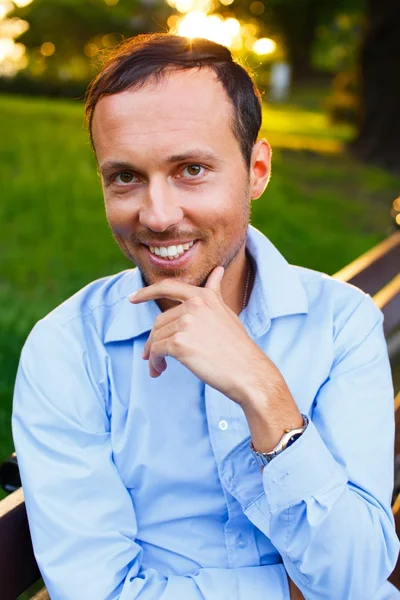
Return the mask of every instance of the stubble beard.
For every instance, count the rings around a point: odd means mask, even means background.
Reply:
[[[248,227],[250,223],[250,192],[248,188],[247,193],[247,202],[243,209],[241,216],[242,218],[242,234],[235,246],[230,248],[229,253],[225,255],[226,247],[218,247],[216,251],[216,258],[212,265],[206,265],[188,284],[200,287],[205,287],[208,278],[211,272],[218,266],[223,266],[225,271],[231,263],[236,257],[245,243]],[[180,279],[184,278],[184,269],[166,270],[153,268],[150,275],[146,271],[135,258],[125,241],[119,236],[112,231],[113,238],[125,256],[140,270],[145,286],[150,286],[159,278],[173,278]],[[208,241],[203,239],[199,241]]]

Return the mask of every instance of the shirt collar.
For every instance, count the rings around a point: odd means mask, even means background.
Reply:
[[[293,268],[267,237],[254,227],[250,225],[247,234],[246,247],[252,259],[256,269],[254,285],[247,307],[243,314],[243,318],[255,338],[265,334],[270,328],[272,319],[294,314],[308,314],[308,299],[297,270]]]
[[[270,328],[272,319],[293,314],[306,314],[308,310],[308,303],[306,294],[298,274],[267,237],[250,224],[247,233],[246,246],[256,268],[254,286],[246,309],[241,313],[241,317],[248,327],[254,338],[265,334]],[[151,301],[136,305],[132,305],[127,299],[128,295],[140,289],[144,284],[141,273],[137,268],[128,271],[121,282],[122,299],[113,307],[117,314],[106,332],[104,343],[117,342],[134,338],[152,329],[155,319],[161,312],[155,301]]]

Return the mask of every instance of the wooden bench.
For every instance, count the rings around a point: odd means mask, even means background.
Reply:
[[[371,295],[385,316],[384,329],[388,344],[389,355],[392,362],[400,353],[400,230],[333,276],[338,279],[355,285]],[[13,487],[12,480],[17,481],[18,474],[10,462],[8,475],[4,476],[10,482],[7,491],[12,493],[0,502],[0,600],[14,600],[41,577],[34,557],[29,530],[22,488],[12,491]],[[396,454],[400,456],[400,392],[395,399],[396,423]],[[400,491],[392,506],[396,524],[396,532],[400,534]],[[390,579],[395,586],[400,590],[400,559]],[[34,600],[50,600],[47,591],[43,589],[34,596]],[[7,482],[3,482],[3,486],[7,486]]]
[[[377,306],[384,312],[384,330],[388,343],[388,349],[393,371],[395,367],[395,362],[400,353],[400,230],[357,259],[339,272],[335,274],[335,278],[355,285],[371,295]],[[400,381],[394,380],[396,396],[394,406],[396,423],[395,458],[400,456]],[[400,538],[400,490],[397,484],[399,480],[398,472],[395,480],[395,496],[392,508],[395,520],[397,534]],[[389,580],[400,590],[400,557]]]

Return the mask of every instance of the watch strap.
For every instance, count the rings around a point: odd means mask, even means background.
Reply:
[[[304,432],[308,425],[309,421],[308,417],[302,413],[303,421],[303,427],[297,428],[290,430],[286,430],[278,444],[277,444],[273,450],[267,453],[263,453],[256,450],[254,446],[252,441],[250,441],[250,448],[254,457],[259,465],[263,467],[267,464],[274,458],[284,451],[288,447],[294,443]]]

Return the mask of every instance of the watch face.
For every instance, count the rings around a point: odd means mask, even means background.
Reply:
[[[298,434],[294,434],[289,440],[286,446],[286,448],[287,448],[293,444],[302,434],[300,433],[296,433]]]

